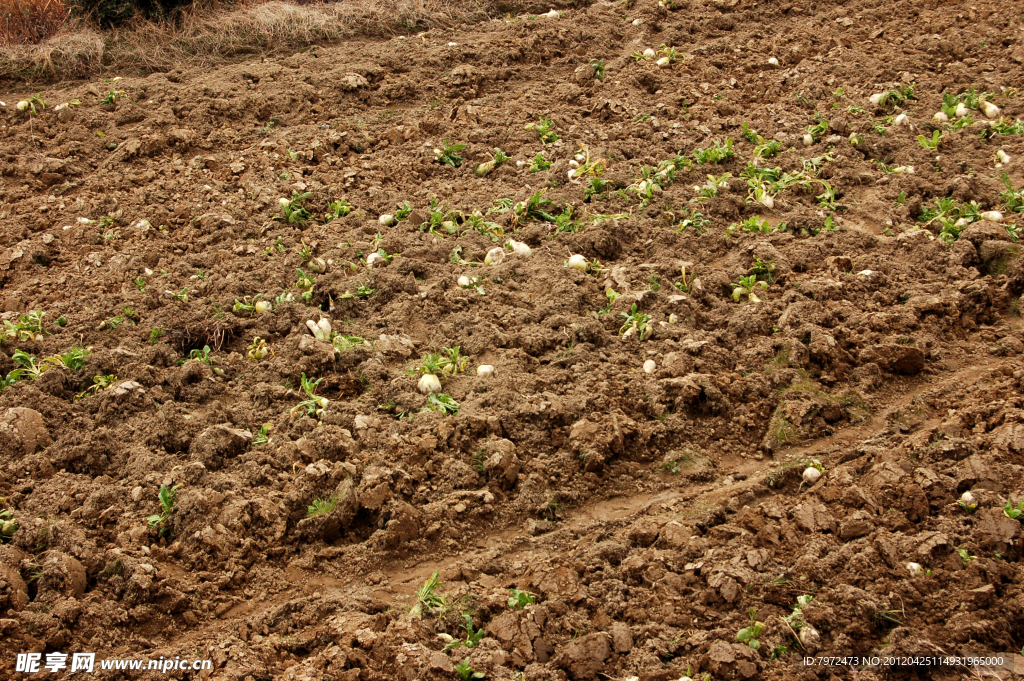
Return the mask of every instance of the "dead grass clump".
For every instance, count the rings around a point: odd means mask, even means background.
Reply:
[[[0,47],[27,44],[36,44],[56,34],[66,23],[70,15],[70,9],[60,0],[0,0]]]
[[[96,71],[165,71],[179,66],[209,67],[248,55],[263,55],[330,43],[356,36],[383,37],[484,20],[499,13],[494,0],[362,0],[358,2],[299,4],[279,1],[257,2],[251,5],[229,9],[199,2],[163,21],[151,21],[138,18],[121,27],[98,33],[81,20],[73,20],[63,32],[36,45],[0,47],[0,80],[50,80],[96,75]]]

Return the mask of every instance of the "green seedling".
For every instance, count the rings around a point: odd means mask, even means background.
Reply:
[[[781,143],[776,140],[769,140],[765,141],[761,141],[753,150],[753,156],[756,158],[771,158],[779,154],[782,150]]]
[[[407,218],[412,213],[413,207],[409,201],[405,201],[396,211],[395,216],[396,223]]]
[[[36,94],[31,96],[26,100],[18,102],[17,109],[22,112],[27,113],[31,117],[35,117],[46,108],[46,104],[41,98],[41,94]]]
[[[465,147],[465,144],[452,144],[446,138],[443,149],[434,149],[434,161],[443,165],[449,165],[454,168],[459,168],[462,164],[464,159],[458,155]]]
[[[267,423],[262,425],[253,437],[252,445],[255,447],[259,447],[267,445],[271,443],[272,439],[269,435],[269,433],[272,428],[272,424]]]
[[[695,149],[692,153],[693,160],[698,164],[720,164],[728,161],[735,157],[735,153],[733,150],[734,139],[728,137],[723,144],[718,141],[714,141],[711,147],[707,149]]]
[[[335,509],[339,501],[336,495],[332,495],[322,499],[315,499],[307,508],[307,517],[311,518],[328,514]]]
[[[496,168],[510,160],[510,158],[499,148],[494,148],[491,160],[481,163],[474,169],[474,173],[479,177],[483,177],[487,175]]]
[[[157,327],[153,327],[150,332],[148,341],[150,345],[155,345],[165,333],[164,329]]]
[[[707,175],[708,182],[702,186],[694,186],[694,191],[698,193],[699,200],[718,197],[723,189],[728,189],[728,180],[732,177],[732,173],[725,173],[720,176]]]
[[[594,75],[595,79],[603,82],[605,77],[605,59],[595,59],[590,62]]]
[[[485,678],[485,673],[476,671],[469,665],[469,657],[466,657],[462,662],[455,666],[455,670],[461,681],[472,681],[476,679],[481,679]]]
[[[18,522],[14,513],[9,510],[5,509],[0,511],[0,543],[8,543],[13,541],[13,537],[19,526]]]
[[[445,609],[447,605],[447,600],[442,596],[435,592],[442,583],[439,579],[439,573],[435,570],[431,575],[418,589],[415,595],[416,602],[409,613],[415,617],[420,617],[431,612]]]
[[[690,216],[680,221],[674,231],[678,233],[684,232],[688,229],[693,228],[698,235],[702,235],[705,228],[710,226],[711,222],[705,218],[703,213],[694,211]]]
[[[473,648],[484,638],[485,634],[484,629],[475,629],[473,625],[472,618],[469,614],[463,614],[464,622],[463,627],[467,633],[466,640],[454,640],[446,644],[444,648],[445,651],[461,646],[469,648]]]
[[[347,291],[339,295],[339,299],[351,299],[356,297],[367,298],[377,291],[364,283],[360,283],[354,292],[350,291]],[[302,294],[305,300],[306,294]]]
[[[93,384],[83,391],[75,396],[73,400],[80,400],[104,390],[114,384],[118,379],[116,375],[98,375],[93,377]]]
[[[821,136],[827,132],[829,128],[829,123],[825,118],[819,115],[816,119],[816,123],[811,126],[807,126],[805,129],[815,143],[819,141]]]
[[[550,212],[557,208],[554,202],[544,196],[546,188],[531,195],[527,200],[517,203],[513,208],[513,221],[516,225],[525,224],[533,220],[555,223],[558,218]]]
[[[183,303],[187,303],[189,300],[189,290],[187,287],[182,289],[178,292],[174,292],[169,290],[165,292],[176,300]]]
[[[302,292],[301,296],[302,300],[308,303],[312,298],[312,292],[315,282],[313,276],[304,272],[301,268],[297,268],[297,280],[295,286],[295,288]]]
[[[881,94],[878,100],[878,106],[882,108],[893,110],[901,106],[908,100],[917,100],[914,94],[915,84],[911,83],[906,85],[900,85],[895,88],[886,91]]]
[[[971,562],[977,558],[977,556],[969,554],[968,550],[965,548],[958,548],[957,552],[963,562],[964,566],[968,566]]]
[[[357,336],[338,333],[333,333],[331,340],[333,347],[339,352],[344,352],[359,347],[369,347],[369,343],[364,338]]]
[[[292,198],[280,198],[279,203],[282,214],[273,216],[273,219],[287,224],[299,226],[305,225],[312,217],[311,213],[307,209],[303,207],[302,202],[312,194],[309,191],[301,194],[293,189]]]
[[[535,123],[529,123],[524,128],[528,130],[533,130],[537,133],[538,137],[542,144],[551,144],[557,141],[559,138],[558,134],[554,131],[554,124],[547,116],[543,116]]]
[[[203,349],[192,349],[189,354],[189,359],[194,360],[200,363],[212,366],[214,362],[210,346],[204,345]]]
[[[246,312],[253,316],[268,311],[273,307],[270,301],[261,300],[263,294],[258,294],[252,297],[244,297],[242,301],[235,300],[232,310],[235,313]]]
[[[445,415],[453,415],[459,412],[460,404],[455,399],[448,395],[443,393],[431,393],[428,397],[428,404],[422,411],[438,411]]]
[[[534,604],[536,600],[534,596],[528,592],[513,588],[509,589],[510,595],[507,602],[509,608],[513,610],[522,610],[528,605]]]
[[[624,339],[636,334],[642,342],[650,336],[653,331],[652,325],[650,324],[651,316],[638,311],[636,303],[634,303],[631,308],[629,313],[620,313],[620,316],[624,317],[625,321],[619,331],[620,336]]]
[[[247,358],[251,360],[258,361],[262,360],[268,356],[274,356],[274,352],[262,337],[256,335],[248,347],[246,353]]]
[[[764,290],[768,290],[768,283],[764,281],[758,281],[756,275],[752,275],[741,277],[733,290],[732,297],[735,302],[739,302],[742,296],[746,296],[751,303],[759,303],[760,301],[754,290],[759,286]]]
[[[170,521],[170,517],[173,512],[176,499],[176,493],[181,486],[180,484],[169,488],[165,485],[161,485],[158,497],[161,513],[146,517],[147,523],[150,528],[158,530],[158,535],[162,537],[169,535],[172,530],[172,526]]]
[[[345,217],[353,211],[354,207],[345,199],[339,199],[328,203],[328,210],[323,217],[326,223],[336,219]]]
[[[36,379],[44,373],[48,367],[44,364],[40,364],[36,358],[22,350],[19,349],[14,351],[12,358],[15,364],[19,365],[19,370],[21,375],[26,376],[32,379]]]
[[[1002,192],[1000,196],[1007,208],[1007,212],[1011,213],[1024,212],[1024,186],[1020,189],[1014,189],[1012,182],[1007,174],[1004,172],[1000,174],[1000,178],[1007,190]]]
[[[544,156],[543,152],[539,152],[532,161],[529,167],[529,172],[534,173],[548,170],[553,164],[553,162],[548,161]]]
[[[925,149],[930,150],[937,150],[943,138],[943,136],[939,130],[934,130],[930,139],[923,135],[918,135],[917,139],[920,145]]]
[[[146,284],[147,286],[147,281],[140,277],[134,280],[134,283],[140,292],[145,292]]]
[[[1019,501],[1016,508],[1011,501],[1007,501],[1004,507],[1004,514],[1011,519],[1020,521],[1023,516],[1024,518],[1024,501]]]
[[[750,621],[750,625],[739,631],[736,638],[738,642],[747,644],[752,650],[757,651],[760,647],[760,643],[758,639],[764,625],[755,619],[756,613],[756,609],[752,608],[748,612],[748,616]]]
[[[291,415],[301,414],[311,418],[322,419],[329,402],[327,398],[316,395],[316,389],[323,380],[323,378],[319,378],[314,381],[308,378],[302,372],[300,380],[301,389],[306,396],[306,400],[303,400],[290,411]]]
[[[17,321],[3,320],[4,328],[0,336],[0,344],[10,339],[21,342],[42,341],[47,334],[42,325],[42,319],[46,313],[38,311],[32,311],[19,317]]]
[[[101,99],[101,103],[109,105],[114,105],[118,99],[122,98],[125,94],[125,91],[121,90],[116,90],[112,89]]]
[[[42,361],[43,364],[66,369],[73,371],[77,371],[84,367],[86,357],[91,353],[91,348],[87,348],[75,345],[72,349],[62,354],[45,358]]]

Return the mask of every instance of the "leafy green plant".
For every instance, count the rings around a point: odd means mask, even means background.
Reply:
[[[694,189],[702,199],[718,197],[721,191],[728,188],[728,180],[733,177],[731,173],[725,173],[717,177],[710,174],[706,175],[708,180],[706,184],[702,186],[694,186]]]
[[[415,595],[415,603],[412,608],[410,615],[419,616],[438,610],[443,610],[447,605],[447,600],[442,596],[435,592],[443,583],[439,580],[439,573],[435,570],[431,575],[418,589]]]
[[[307,517],[310,518],[328,514],[335,509],[339,501],[336,495],[332,495],[322,499],[315,499],[307,508]]]
[[[484,638],[485,634],[484,629],[474,629],[471,615],[463,613],[464,623],[463,627],[467,634],[464,640],[457,639],[447,643],[444,648],[446,651],[460,646],[464,646],[468,648],[473,648]]]
[[[348,216],[355,208],[345,199],[340,199],[328,202],[328,210],[324,216],[325,223],[330,221]]]
[[[299,226],[305,225],[312,218],[312,214],[302,205],[303,201],[311,195],[311,192],[300,193],[294,189],[291,198],[281,198],[279,202],[281,214],[273,217],[272,219],[288,224]]]
[[[918,135],[917,140],[924,149],[931,150],[937,150],[943,138],[943,136],[939,130],[934,130],[930,139],[923,135]]]
[[[17,519],[13,511],[5,509],[0,511],[0,543],[8,543],[13,541],[13,537],[19,526]]]
[[[755,293],[755,289],[759,286],[767,291],[768,283],[764,281],[758,281],[756,275],[752,274],[741,278],[735,286],[732,295],[734,301],[738,303],[743,295],[747,296],[749,302],[754,303],[761,302]]]
[[[291,415],[302,414],[310,418],[322,418],[329,403],[329,399],[316,395],[316,390],[319,385],[324,379],[320,378],[314,381],[302,373],[300,379],[300,388],[307,397],[291,409]]]
[[[42,324],[42,320],[46,313],[38,311],[32,311],[20,316],[17,321],[3,320],[4,329],[0,336],[0,344],[10,339],[23,342],[42,341],[46,333]]]
[[[820,114],[816,116],[816,123],[813,125],[805,128],[807,134],[811,136],[812,140],[816,143],[820,140],[821,136],[827,132],[829,128],[829,122]]]
[[[529,172],[534,173],[548,170],[554,163],[549,161],[544,157],[543,151],[538,153],[531,162],[529,168]]]
[[[80,370],[85,365],[85,358],[91,354],[91,349],[80,346],[74,346],[68,351],[59,355],[44,358],[43,363],[55,367],[59,367],[74,371]]]
[[[978,557],[970,554],[966,548],[958,548],[957,552],[962,561],[965,567]]]
[[[150,345],[155,345],[165,333],[164,329],[159,327],[155,327],[151,329],[149,336],[148,341]]]
[[[79,400],[91,395],[95,395],[102,390],[104,390],[114,384],[118,379],[116,375],[98,375],[93,377],[93,384],[83,391],[75,396],[74,400]]]
[[[465,148],[466,144],[451,144],[447,138],[442,149],[434,149],[434,161],[443,165],[448,165],[454,168],[459,168],[462,164],[464,159],[458,154]]]
[[[551,144],[557,141],[559,138],[558,134],[554,131],[554,124],[547,116],[543,116],[535,123],[530,123],[525,126],[527,130],[533,130],[537,133],[538,137],[542,144]]]
[[[273,356],[273,350],[269,346],[264,339],[259,336],[255,336],[253,340],[247,348],[246,353],[246,357],[251,360],[259,361],[267,357],[268,355]]]
[[[653,331],[652,325],[650,324],[651,316],[638,311],[636,302],[631,307],[629,314],[624,312],[619,314],[626,319],[619,331],[620,337],[627,338],[635,334],[642,341],[649,337]]]
[[[459,412],[460,405],[455,399],[448,395],[443,393],[430,393],[428,397],[428,402],[424,410],[437,411],[447,415],[453,415]]]
[[[21,374],[34,380],[44,373],[48,367],[44,364],[40,364],[36,357],[29,354],[22,350],[15,350],[11,358],[15,364],[19,365]]]
[[[259,447],[267,445],[271,443],[272,439],[269,434],[272,426],[269,422],[261,425],[256,434],[254,434],[252,444],[255,447]]]
[[[101,103],[109,105],[114,105],[118,99],[122,98],[126,94],[124,90],[119,90],[111,89],[105,96],[101,98]]]
[[[764,626],[762,622],[756,621],[756,609],[752,608],[748,612],[748,617],[750,621],[750,625],[739,631],[736,638],[738,642],[747,644],[751,649],[757,651],[760,647],[760,642],[758,639]]]
[[[1009,518],[1015,520],[1020,520],[1024,515],[1024,501],[1019,501],[1016,508],[1011,501],[1007,501],[1004,507],[1004,514]]]
[[[536,600],[534,596],[526,591],[513,588],[509,589],[510,595],[507,602],[509,608],[515,610],[520,610],[524,608],[528,605],[534,604]]]
[[[730,138],[726,138],[723,144],[716,140],[713,142],[711,147],[705,149],[697,148],[692,153],[692,157],[695,162],[699,164],[720,164],[728,161],[735,157],[735,153],[733,150],[734,139]]]
[[[882,92],[878,98],[877,106],[893,110],[901,106],[909,100],[917,100],[914,94],[915,88],[915,84],[899,85],[892,89]]]
[[[590,63],[594,73],[594,78],[603,82],[605,78],[605,59],[593,59]]]
[[[461,681],[472,681],[476,679],[481,679],[485,678],[485,673],[476,671],[469,665],[469,657],[466,657],[462,662],[455,666],[455,670]]]
[[[546,188],[532,194],[527,200],[518,203],[513,207],[514,221],[517,224],[525,224],[531,220],[535,220],[554,223],[558,219],[550,212],[554,209],[557,210],[555,203],[551,200],[545,197]]]
[[[176,493],[181,486],[180,484],[169,488],[167,485],[161,485],[158,496],[161,512],[158,514],[148,516],[146,520],[148,525],[151,529],[157,529],[160,537],[167,536],[172,530],[172,526],[170,521],[170,517],[173,512],[176,499]]]

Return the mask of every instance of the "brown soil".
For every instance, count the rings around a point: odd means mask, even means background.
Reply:
[[[1020,15],[1012,4],[676,2],[671,9],[645,1],[581,6],[557,18],[523,15],[381,40],[363,39],[209,70],[192,68],[46,90],[38,117],[15,110],[27,92],[6,93],[0,113],[0,309],[11,326],[32,310],[44,311],[42,339],[8,338],[0,348],[0,375],[16,370],[15,349],[40,358],[90,346],[84,367],[26,375],[0,392],[0,496],[19,528],[0,549],[0,669],[13,679],[16,652],[97,652],[102,657],[210,657],[216,671],[179,678],[384,680],[453,679],[462,659],[490,679],[859,678],[960,678],[966,668],[886,665],[886,656],[1008,653],[1024,646],[1022,530],[1003,505],[1024,499],[1024,343],[1019,316],[1024,270],[1006,224],[978,220],[948,244],[916,217],[943,196],[1005,211],[1000,172],[1021,187],[1021,135],[980,136],[981,124],[946,132],[938,151],[921,147],[944,93],[989,92],[1010,122],[1024,115],[1021,87]],[[813,190],[781,192],[772,210],[747,203],[744,171],[755,146],[741,138],[743,122],[783,148],[772,164],[791,172],[829,151],[819,173],[836,191],[836,209],[822,209]],[[732,161],[682,168],[647,207],[629,189],[647,167],[727,138],[736,139]],[[424,353],[457,346],[469,357],[467,372],[442,378],[458,414],[430,411],[413,372]],[[575,206],[576,231],[487,209],[498,199],[525,200],[543,187],[556,208]],[[606,164],[607,190],[585,201],[584,186],[566,179],[582,145]],[[295,414],[303,373],[329,401],[320,420]],[[163,534],[147,526],[162,484],[181,487]],[[309,192],[307,226],[272,219],[292,191]],[[305,327],[325,316],[339,333],[367,339],[337,351]],[[504,241],[498,230],[533,248],[490,267],[473,266]],[[870,105],[869,96],[913,82],[915,99],[896,109]],[[803,656],[880,656],[878,666],[803,666]],[[759,214],[787,232],[725,234],[727,226]],[[632,305],[651,317],[651,338],[619,335]],[[445,605],[414,607],[417,589],[436,571]],[[629,55],[664,43],[681,53],[666,69]],[[432,199],[463,215],[433,231],[422,228]],[[263,315],[232,311],[237,300],[289,295]],[[693,203],[708,174],[734,176],[716,199]],[[487,635],[475,646],[444,651],[446,640],[466,638],[464,614]],[[754,609],[763,627],[758,651],[736,641]],[[458,169],[433,161],[446,139],[466,145]],[[497,146],[513,159],[481,179],[472,172]],[[546,146],[525,125],[549,115],[560,140]],[[800,141],[817,108],[831,124],[809,148]],[[763,262],[755,303],[732,291]],[[871,127],[905,107],[911,124],[877,132]],[[414,213],[391,227],[377,221],[407,200]],[[589,274],[562,265],[573,253],[601,264]],[[356,209],[328,223],[321,217],[338,198]],[[297,268],[315,277],[307,305],[296,286]],[[510,610],[510,587],[530,592],[536,603]],[[333,511],[307,519],[307,506],[333,495]],[[256,335],[274,352],[259,361],[246,356]],[[75,400],[98,376],[117,376],[111,385]],[[533,174],[527,165],[542,149],[553,167]],[[364,259],[378,247],[394,259],[368,269]],[[813,485],[800,477],[815,459],[825,472]],[[977,497],[973,514],[957,504],[965,490]],[[679,229],[695,209],[709,224]],[[262,424],[271,424],[269,444],[252,443]],[[473,229],[475,209],[495,226]],[[490,379],[474,375],[480,363],[496,367]],[[594,78],[595,59],[605,59],[604,81]],[[189,359],[208,345],[211,362]],[[996,168],[999,148],[1013,160]]]

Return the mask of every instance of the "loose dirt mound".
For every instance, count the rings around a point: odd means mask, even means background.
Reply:
[[[6,512],[0,556],[0,663],[10,676],[17,652],[98,652],[101,657],[212,658],[215,671],[181,678],[284,679],[452,679],[472,671],[502,679],[955,678],[966,669],[888,662],[894,656],[1010,653],[1024,646],[1020,519],[1024,414],[1020,295],[1024,289],[1014,218],[1022,204],[1019,16],[1004,5],[762,4],[732,1],[606,4],[327,48],[215,69],[177,71],[7,96],[0,112],[0,296],[6,333],[0,356],[0,492]],[[810,656],[859,657],[848,666],[803,666]],[[436,373],[441,393],[421,393],[426,372]]]

